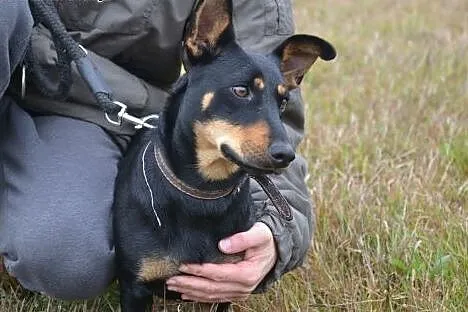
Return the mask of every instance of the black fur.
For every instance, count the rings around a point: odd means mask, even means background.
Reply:
[[[144,311],[151,305],[153,292],[168,299],[180,297],[177,293],[165,292],[165,275],[150,281],[139,280],[140,266],[144,258],[172,260],[175,264],[217,262],[223,261],[224,256],[218,249],[218,241],[235,233],[248,230],[256,220],[249,191],[248,173],[268,173],[288,165],[294,154],[281,119],[281,107],[287,99],[287,94],[278,94],[278,87],[285,79],[281,71],[282,51],[278,50],[268,56],[246,52],[236,44],[231,23],[223,33],[215,45],[203,50],[203,55],[189,55],[190,69],[186,75],[180,78],[173,88],[171,100],[161,115],[157,128],[153,130],[142,130],[135,136],[121,164],[117,179],[114,209],[114,233],[117,258],[117,272],[120,284],[122,311]],[[239,165],[240,169],[225,178],[214,181],[203,176],[197,166],[197,149],[194,131],[194,122],[208,122],[214,120],[222,120],[241,128],[261,122],[268,126],[268,145],[259,162],[258,156],[243,159],[233,155],[236,151],[227,144],[222,144],[220,152],[224,157]],[[152,146],[162,141],[169,165],[177,177],[185,183],[200,190],[217,190],[239,185],[231,194],[216,200],[201,200],[180,192],[168,182],[156,164]],[[283,45],[289,47],[293,44],[317,44],[316,50],[326,51],[320,57],[329,59],[334,57],[334,50],[327,42],[313,38],[304,43],[304,37],[293,36]],[[202,109],[202,98],[208,92],[213,92],[214,98],[207,109]],[[239,97],[232,89],[238,85],[249,89],[249,97]],[[262,88],[255,88],[254,81],[258,76],[265,82]],[[143,168],[154,197],[154,212]],[[293,65],[302,63],[305,53],[298,48],[299,58]],[[285,158],[273,161],[271,146],[275,146],[276,156]],[[302,75],[308,70],[299,68],[298,75]],[[231,15],[231,6],[229,2],[227,14]],[[201,47],[205,47],[205,42],[197,42]],[[219,310],[225,309],[229,305],[222,305]],[[203,17],[210,20],[209,13]],[[223,0],[204,0],[209,1],[229,1]],[[156,214],[161,222],[160,226]]]

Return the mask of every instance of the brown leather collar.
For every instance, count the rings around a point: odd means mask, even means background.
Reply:
[[[185,194],[198,199],[207,200],[212,200],[224,197],[232,193],[237,188],[244,183],[246,179],[242,179],[239,185],[225,189],[208,191],[209,190],[200,190],[186,184],[176,176],[169,166],[166,160],[166,155],[164,150],[164,146],[161,140],[159,132],[156,136],[156,144],[154,144],[154,152],[157,165],[168,182],[174,187]],[[274,206],[277,210],[282,218],[290,222],[293,218],[291,207],[275,185],[266,175],[251,175],[250,177],[257,181],[269,198]]]
[[[216,190],[201,190],[188,185],[178,178],[171,169],[168,164],[166,160],[166,156],[163,145],[160,138],[158,133],[157,137],[157,141],[154,145],[154,152],[157,165],[168,182],[174,187],[183,193],[190,196],[198,199],[207,200],[212,200],[221,198],[226,196],[230,194],[238,187],[237,185],[230,187],[226,189]],[[245,180],[244,178],[239,185],[243,183]]]

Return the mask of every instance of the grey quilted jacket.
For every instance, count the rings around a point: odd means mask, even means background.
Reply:
[[[88,49],[93,60],[111,88],[114,99],[127,104],[130,112],[138,116],[159,112],[168,99],[168,91],[172,83],[178,78],[181,68],[180,49],[185,23],[191,13],[195,0],[142,0],[138,1],[124,0],[84,0],[80,1],[56,1],[57,8],[66,27],[75,39]],[[310,244],[314,221],[312,206],[304,179],[306,175],[306,162],[299,155],[285,173],[272,178],[292,207],[294,219],[289,222],[281,219],[259,186],[252,181],[252,193],[258,212],[258,218],[270,227],[275,238],[279,257],[276,265],[257,290],[261,291],[273,281],[302,263]],[[233,18],[237,40],[246,49],[265,52],[271,51],[293,33],[292,9],[290,0],[235,0]],[[74,68],[72,88],[66,101],[55,101],[41,96],[34,88],[34,80],[29,86],[24,106],[28,109],[40,113],[65,115],[93,122],[107,129],[124,146],[135,130],[131,126],[115,127],[105,121],[103,113],[96,105],[85,84]],[[56,55],[49,31],[38,24],[32,32],[32,51],[42,67],[51,72],[50,79],[54,79]],[[292,97],[283,119],[293,144],[297,146],[303,135],[304,119],[303,106],[300,95],[297,91]]]

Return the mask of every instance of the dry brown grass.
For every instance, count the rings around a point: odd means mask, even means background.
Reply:
[[[440,1],[366,0],[359,1],[339,0],[295,0],[298,31],[321,35],[336,45],[340,57],[332,64],[316,63],[314,74],[305,81],[304,93],[308,103],[307,110],[308,133],[302,150],[309,162],[311,191],[317,205],[317,228],[312,250],[305,267],[284,277],[269,293],[236,306],[238,311],[468,311],[468,13],[468,2],[463,0]],[[0,290],[0,307],[10,307],[6,311],[116,311],[115,290],[94,302],[67,304],[27,295],[25,301],[16,292]]]
[[[468,84],[468,2],[464,1],[300,1],[302,9],[296,11],[299,30],[319,34],[336,42],[339,58],[332,66],[323,63],[317,66],[315,75],[307,80],[305,91],[308,101],[308,133],[303,150],[309,161],[311,190],[317,205],[318,224],[314,245],[307,268],[287,277],[269,297],[251,304],[253,310],[260,311],[272,300],[277,311],[341,310],[346,311],[464,311],[468,309]]]

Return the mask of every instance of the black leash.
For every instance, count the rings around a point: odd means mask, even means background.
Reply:
[[[81,75],[93,93],[100,107],[108,114],[115,113],[120,109],[112,102],[112,95],[109,88],[100,74],[91,62],[85,49],[80,46],[70,35],[61,21],[56,8],[52,0],[29,0],[31,10],[35,23],[41,23],[51,32],[52,38],[56,48],[58,62],[57,65],[59,72],[60,81],[56,90],[52,87],[45,76],[44,72],[37,63],[30,48],[26,56],[27,64],[36,77],[40,91],[45,95],[54,98],[62,99],[66,97],[70,89],[72,81],[71,74],[71,61],[75,63]]]
[[[41,93],[48,97],[56,99],[65,99],[71,87],[72,82],[71,69],[71,62],[75,63],[81,76],[86,83],[93,94],[97,103],[104,112],[107,120],[112,124],[120,126],[123,120],[133,123],[138,128],[146,127],[151,128],[155,127],[146,122],[157,117],[156,115],[151,115],[141,119],[128,114],[126,105],[120,102],[113,100],[111,91],[101,74],[92,62],[85,48],[78,44],[70,35],[67,31],[60,18],[57,10],[52,0],[29,0],[30,7],[35,23],[44,25],[51,33],[57,55],[57,67],[59,74],[59,82],[58,87],[54,88],[47,78],[48,73],[43,70],[35,59],[30,44],[25,58],[28,69],[36,78],[36,82]],[[26,78],[23,77],[23,85]],[[24,85],[21,92],[24,93]]]
[[[268,176],[264,175],[250,175],[251,178],[258,182],[271,201],[272,203],[279,213],[281,217],[290,222],[293,218],[292,211],[290,206],[283,195],[279,191],[275,184],[271,180]]]

